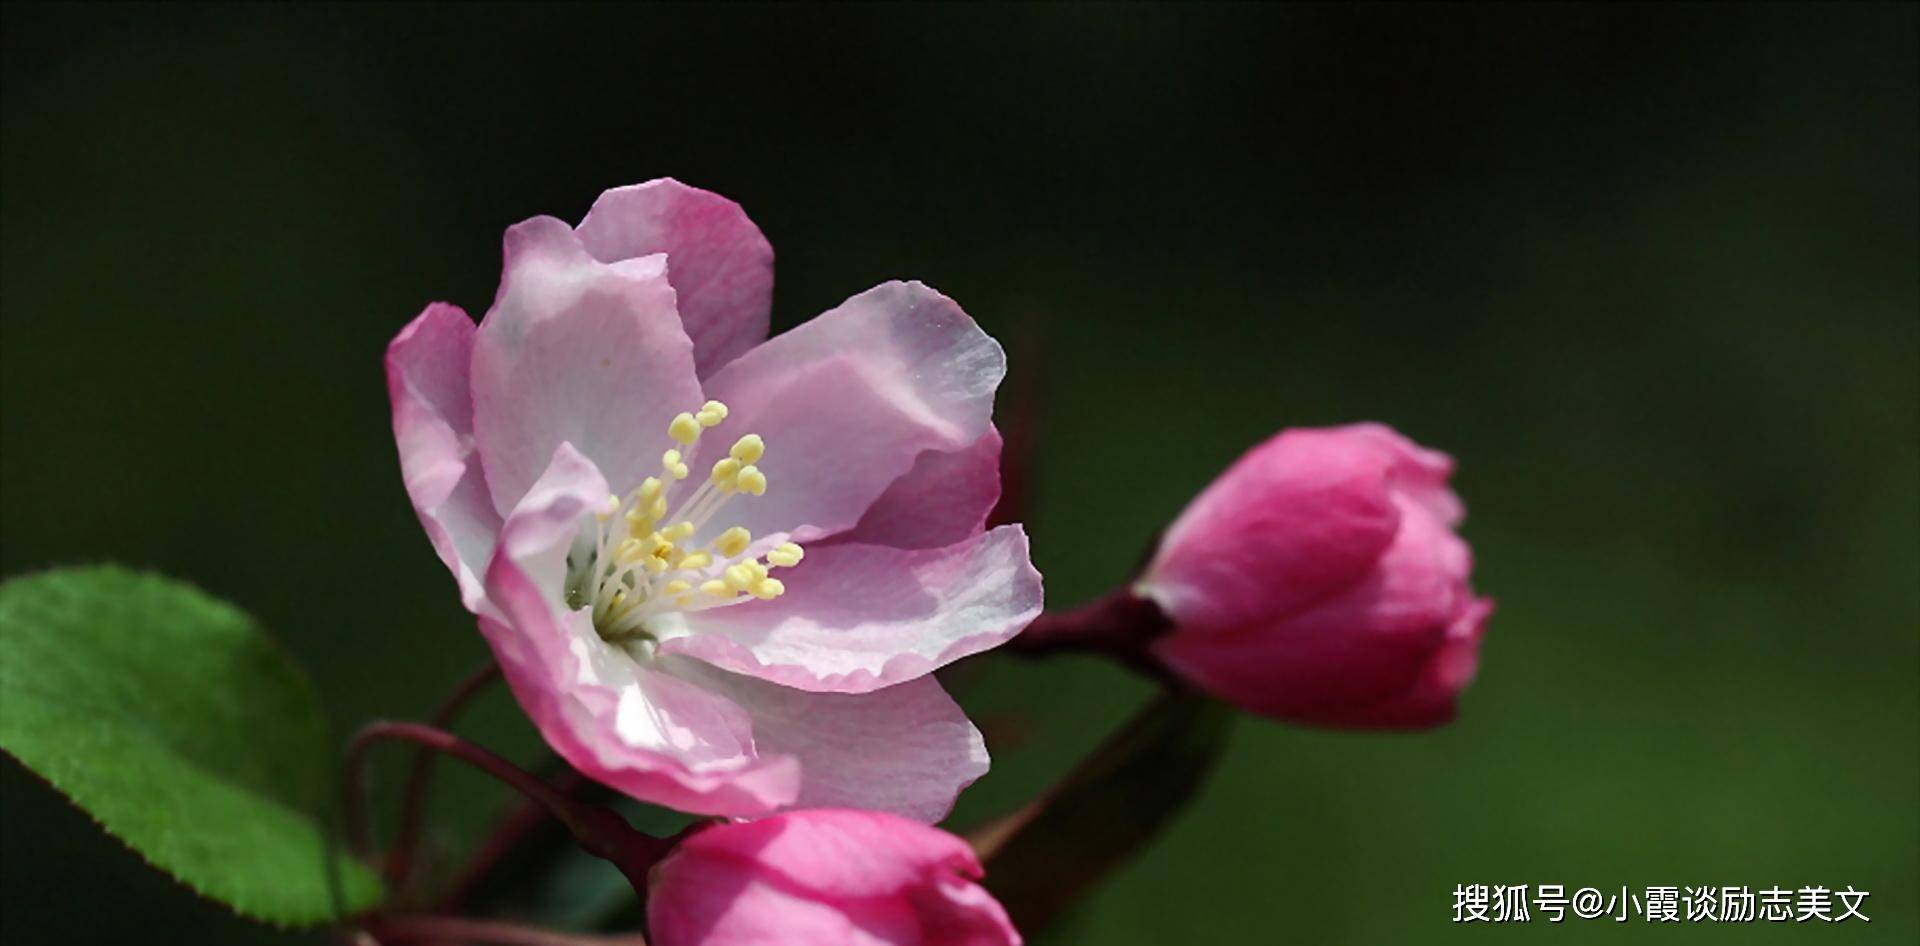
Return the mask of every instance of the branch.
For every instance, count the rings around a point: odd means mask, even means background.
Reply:
[[[1129,588],[1123,587],[1071,611],[1045,613],[1001,647],[1002,651],[1031,658],[1066,653],[1089,653],[1106,655],[1152,679],[1167,683],[1173,682],[1167,671],[1152,656],[1147,647],[1152,640],[1170,629],[1170,623],[1154,602],[1135,596]]]
[[[639,934],[605,936],[574,934],[500,922],[436,916],[390,916],[369,920],[368,928],[385,946],[402,946],[406,944],[444,944],[449,942],[490,944],[494,946],[646,946],[646,940]]]
[[[412,871],[414,854],[418,846],[426,793],[431,780],[435,753],[423,747],[414,755],[404,791],[400,817],[385,872],[389,886],[397,893],[404,890]],[[488,686],[501,678],[497,662],[490,661],[467,677],[442,703],[429,719],[431,726],[443,729],[448,728],[470,701]]]
[[[566,826],[585,852],[609,861],[622,871],[637,892],[644,892],[647,871],[670,849],[674,841],[653,838],[636,830],[612,810],[573,800],[499,755],[439,729],[416,723],[377,721],[363,728],[349,744],[345,771],[350,798],[357,800],[348,807],[365,809],[358,801],[363,794],[365,761],[370,746],[382,741],[408,742],[455,757],[502,782],[540,806]]]

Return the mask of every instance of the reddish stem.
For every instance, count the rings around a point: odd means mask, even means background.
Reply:
[[[1170,629],[1170,623],[1158,606],[1123,587],[1073,610],[1043,614],[1018,635],[1003,645],[1002,650],[1030,657],[1048,656],[1063,653],[1093,653],[1107,655],[1153,678],[1165,681],[1170,679],[1167,672],[1151,654],[1148,647],[1152,640]]]
[[[566,933],[507,923],[438,916],[390,916],[371,919],[367,927],[386,946],[402,946],[406,944],[482,943],[494,946],[646,946],[645,938],[637,934],[602,936]]]
[[[644,891],[647,870],[669,850],[673,842],[648,836],[634,829],[614,811],[571,799],[499,755],[434,727],[414,723],[377,721],[363,728],[349,744],[346,764],[349,793],[358,793],[364,785],[363,771],[368,748],[380,741],[405,741],[453,756],[501,781],[541,807],[566,826],[586,853],[611,861],[638,891]]]
[[[440,910],[453,910],[463,904],[512,851],[521,845],[533,831],[546,821],[548,816],[545,808],[530,800],[523,800],[499,820],[493,831],[479,844],[466,866],[449,886],[439,902]],[[555,791],[569,797],[576,795],[588,782],[584,777],[569,768],[552,781]]]
[[[418,846],[427,789],[431,781],[436,754],[425,747],[414,754],[404,790],[400,816],[385,872],[389,885],[397,894],[405,890],[412,871],[414,855]],[[428,719],[432,726],[443,729],[448,728],[474,697],[501,677],[498,663],[489,660],[485,665],[464,679]]]

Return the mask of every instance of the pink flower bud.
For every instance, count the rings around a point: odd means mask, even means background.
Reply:
[[[968,843],[946,832],[896,816],[868,810],[797,810],[752,822],[723,824],[700,831],[684,841],[656,869],[648,893],[650,940],[656,946],[910,946],[1019,946],[1021,940],[1000,904],[975,882],[983,871]]]
[[[1471,551],[1454,531],[1465,510],[1447,484],[1453,465],[1449,456],[1420,447],[1381,424],[1359,424],[1342,427],[1286,430],[1248,452],[1196,498],[1169,529],[1136,590],[1162,607],[1174,628],[1151,644],[1156,657],[1175,673],[1247,711],[1304,723],[1340,727],[1399,728],[1432,726],[1452,720],[1457,696],[1472,680],[1491,599],[1475,599],[1470,587]]]

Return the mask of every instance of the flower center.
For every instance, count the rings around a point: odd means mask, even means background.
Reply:
[[[691,472],[680,448],[664,451],[660,476],[650,476],[624,497],[611,494],[596,516],[598,525],[591,554],[571,562],[566,595],[571,608],[590,608],[594,625],[601,638],[614,643],[651,639],[646,622],[664,613],[695,611],[781,596],[785,586],[769,574],[773,568],[795,566],[805,554],[798,544],[784,541],[758,558],[745,555],[754,537],[738,525],[720,531],[711,541],[699,546],[691,542],[736,495],[764,496],[769,482],[755,464],[766,450],[762,437],[749,432],[739,438],[698,487],[680,488]],[[678,414],[669,425],[668,436],[690,452],[706,430],[718,426],[728,414],[725,404],[710,400],[697,411]]]

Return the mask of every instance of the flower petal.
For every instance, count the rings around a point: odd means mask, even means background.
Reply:
[[[1022,941],[1004,908],[983,886],[950,875],[936,878],[931,886],[915,890],[909,896],[922,927],[930,937],[923,941],[925,946],[1021,946]]]
[[[926,823],[936,823],[948,814],[959,792],[989,770],[989,759],[982,736],[932,675],[866,693],[810,693],[718,669],[690,658],[662,657],[660,666],[731,700],[751,714],[755,746],[762,755],[785,754],[799,758],[803,779],[795,808],[855,808],[888,812]]]
[[[981,875],[977,859],[963,841],[936,829],[873,812],[810,809],[751,822],[710,827],[687,838],[657,869],[649,893],[648,925],[654,941],[663,946],[1016,946],[1021,941],[998,904],[971,880]]]
[[[862,693],[919,677],[951,661],[996,646],[1021,631],[1042,610],[1042,579],[1029,560],[1027,539],[1020,525],[1009,525],[942,549],[906,550],[860,544],[830,545],[811,550],[801,564],[781,574],[787,590],[782,597],[685,614],[679,628],[662,626],[662,653],[678,653],[700,658],[719,667],[799,689],[821,692]]]
[[[1349,436],[1336,429],[1289,429],[1249,451],[1201,493],[1171,525],[1137,590],[1158,603],[1178,623],[1189,629],[1231,629],[1274,620],[1335,594],[1366,576],[1399,528],[1399,514],[1386,485],[1392,458],[1371,440]]]
[[[948,874],[970,879],[982,876],[982,868],[972,849],[962,840],[939,829],[876,812],[851,810],[823,810],[792,813],[746,824],[699,832],[681,843],[684,852],[693,856],[719,856],[752,861],[758,866],[816,894],[842,901],[892,896],[920,885],[929,875]]]
[[[1421,446],[1386,425],[1375,422],[1366,422],[1333,429],[1369,439],[1394,458],[1389,476],[1392,489],[1412,497],[1448,527],[1458,526],[1465,518],[1464,504],[1447,484],[1455,468],[1454,460],[1446,453]]]
[[[455,576],[465,607],[478,611],[484,593],[481,578],[502,521],[492,504],[481,464],[475,455],[468,376],[475,325],[462,309],[447,303],[433,303],[401,331],[388,346],[386,366],[394,429],[406,489],[421,523],[441,560]]]
[[[691,338],[698,374],[705,377],[767,337],[773,284],[773,252],[769,243],[737,203],[710,192],[664,178],[603,192],[576,230],[583,245],[595,258],[607,263],[659,253],[667,254],[668,278],[676,293],[685,332]]]
[[[892,898],[844,903],[814,897],[781,875],[722,857],[681,857],[670,859],[650,884],[648,902],[648,941],[656,946],[899,946],[918,943],[919,922],[905,899]],[[768,823],[764,820],[742,825],[720,826],[731,829]]]
[[[591,462],[564,442],[555,452],[552,463],[508,518],[486,577],[488,599],[498,611],[482,615],[481,626],[517,699],[553,749],[582,773],[638,799],[698,813],[734,816],[761,815],[791,801],[798,794],[799,766],[793,758],[756,754],[747,713],[723,697],[646,665],[600,639],[584,611],[568,611],[559,596],[565,579],[567,553],[582,525],[608,491],[604,480]]]
[[[1446,641],[1423,669],[1413,685],[1394,697],[1373,705],[1327,714],[1320,722],[1325,725],[1365,728],[1411,729],[1432,727],[1452,721],[1456,714],[1458,697],[1472,681],[1476,673],[1485,625],[1493,609],[1493,599],[1482,598],[1474,601],[1464,609],[1449,628]]]
[[[927,451],[869,507],[852,530],[833,537],[832,541],[881,545],[907,549],[940,548],[980,534],[1000,495],[1000,456],[1003,438],[991,425],[985,434],[971,444],[956,451]]]
[[[926,451],[956,451],[979,440],[988,431],[993,395],[1006,369],[1003,351],[952,300],[916,282],[883,284],[739,357],[706,381],[706,393],[731,407],[727,431],[760,433],[768,447],[758,465],[770,481],[766,495],[730,505],[725,518],[759,535],[785,532],[803,542],[848,529]],[[724,456],[732,438],[708,436],[699,453],[701,470]]]
[[[1401,526],[1390,546],[1366,577],[1345,590],[1286,619],[1287,626],[1303,634],[1381,633],[1438,628],[1447,625],[1470,598],[1468,579],[1473,565],[1470,547],[1427,507],[1411,497],[1397,496],[1392,500],[1401,513]]]
[[[662,451],[673,445],[665,431],[672,416],[702,403],[693,369],[692,344],[681,329],[662,255],[605,264],[590,257],[564,222],[540,216],[507,231],[505,271],[498,297],[477,331],[473,363],[474,427],[494,505],[503,515],[513,508],[562,442],[570,443],[599,468],[614,488],[625,492],[658,467]]]
[[[1357,708],[1368,707],[1408,691],[1442,646],[1449,626],[1469,601],[1466,578],[1471,563],[1465,544],[1422,506],[1399,497],[1403,525],[1394,542],[1368,576],[1332,598],[1283,619],[1231,629],[1178,630],[1154,642],[1154,652],[1182,675],[1213,693],[1256,713],[1328,725]]]

